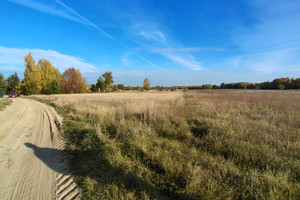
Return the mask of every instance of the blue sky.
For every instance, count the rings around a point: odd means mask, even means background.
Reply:
[[[0,70],[6,77],[15,72],[23,78],[24,64],[23,57],[31,51],[35,59],[46,58],[57,68],[62,72],[66,69],[72,67],[79,69],[87,79],[89,83],[95,83],[97,78],[104,72],[109,71],[113,72],[114,79],[116,84],[135,85],[141,85],[146,77],[150,80],[151,85],[199,85],[207,83],[218,84],[225,82],[237,82],[241,81],[260,82],[280,77],[300,77],[300,0],[228,0],[224,1],[214,0],[88,0],[0,0]]]

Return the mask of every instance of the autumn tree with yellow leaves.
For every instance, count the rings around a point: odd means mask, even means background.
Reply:
[[[42,85],[41,92],[43,94],[56,94],[60,93],[60,85],[61,75],[58,69],[54,68],[50,62],[46,59],[42,58],[44,59],[40,59],[37,65],[40,66],[37,68],[39,68],[42,80],[41,85]]]
[[[24,81],[21,82],[19,87],[22,93],[27,95],[32,94],[39,94],[41,90],[42,86],[42,80],[40,72],[40,66],[35,64],[35,61],[31,53],[30,53],[24,57],[25,64]]]
[[[150,89],[150,82],[148,78],[145,78],[144,82],[143,86],[144,84],[144,89],[147,91],[151,90]]]
[[[57,94],[62,92],[65,93],[76,93],[87,92],[87,82],[81,75],[80,71],[73,68],[68,69],[62,74],[60,74],[59,70],[52,66],[49,60],[42,58],[36,63],[31,53],[30,53],[24,57],[25,65],[24,80],[20,82],[17,88],[17,92],[27,95],[34,94]]]

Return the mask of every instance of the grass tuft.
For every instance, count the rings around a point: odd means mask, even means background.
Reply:
[[[6,106],[10,105],[13,101],[11,99],[7,98],[2,98],[4,99],[0,99],[0,111],[3,111]]]

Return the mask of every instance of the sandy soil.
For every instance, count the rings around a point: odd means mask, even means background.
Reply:
[[[79,199],[79,195],[78,188],[71,173],[68,169],[67,161],[69,156],[62,150],[64,146],[59,128],[61,123],[61,119],[56,113],[53,108],[32,100],[26,99],[18,98],[9,106],[4,111],[0,111],[0,200],[12,199],[21,200],[19,199],[37,200],[60,199]]]

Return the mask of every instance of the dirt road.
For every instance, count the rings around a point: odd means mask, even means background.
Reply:
[[[64,145],[60,137],[59,127],[61,122],[60,118],[56,113],[53,108],[40,103],[33,100],[18,98],[9,106],[3,111],[0,111],[0,200],[13,199],[19,200],[24,199],[33,200],[68,199],[79,199],[78,189],[74,181],[73,177],[68,169],[66,153],[62,151]]]

